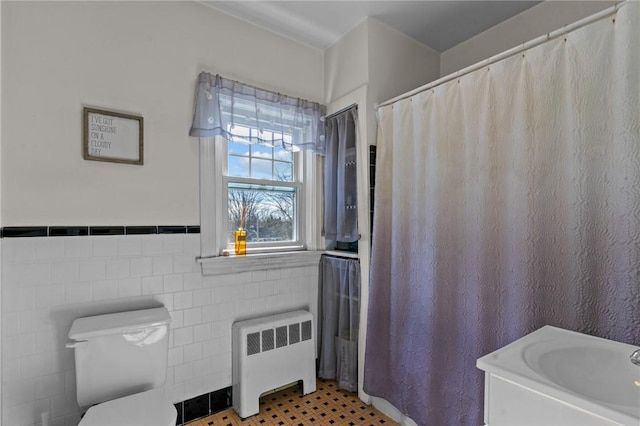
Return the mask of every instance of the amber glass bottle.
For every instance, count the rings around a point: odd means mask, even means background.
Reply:
[[[235,254],[239,256],[246,255],[246,247],[247,231],[240,227],[235,233]]]

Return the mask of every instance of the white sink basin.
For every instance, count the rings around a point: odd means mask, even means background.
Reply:
[[[593,400],[622,409],[636,415],[640,412],[640,367],[630,363],[628,351],[616,346],[594,341],[589,345],[572,346],[570,342],[561,342],[547,341],[533,344],[524,349],[523,353],[526,363],[533,369],[560,387]]]
[[[623,425],[640,425],[640,367],[633,364],[630,360],[630,356],[637,347],[549,326],[546,326],[490,354],[478,359],[477,366],[487,373],[514,383],[580,410]]]

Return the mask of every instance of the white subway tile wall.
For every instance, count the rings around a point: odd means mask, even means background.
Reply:
[[[40,424],[42,412],[50,412],[52,426],[78,425],[81,410],[76,402],[73,350],[65,348],[68,331],[74,318],[130,310],[166,306],[172,315],[168,369],[164,392],[175,403],[208,392],[231,386],[231,325],[236,320],[301,308],[316,314],[318,271],[316,266],[262,271],[251,271],[235,274],[203,277],[195,260],[199,253],[199,234],[156,235],[2,238],[1,290],[2,296],[1,336],[2,340],[2,426],[34,426]]]

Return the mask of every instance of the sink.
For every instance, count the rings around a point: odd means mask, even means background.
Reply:
[[[486,424],[590,425],[615,424],[640,426],[640,367],[631,362],[630,355],[638,348],[628,344],[604,339],[550,326],[545,326],[477,360],[477,367],[485,372],[485,420]]]
[[[637,414],[640,409],[640,367],[631,363],[629,359],[630,354],[616,346],[609,347],[599,342],[593,342],[589,345],[572,346],[568,343],[564,343],[548,341],[535,343],[524,349],[523,354],[528,366],[558,386],[585,397],[605,404],[617,406],[632,414]]]

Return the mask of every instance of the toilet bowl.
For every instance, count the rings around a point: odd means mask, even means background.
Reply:
[[[90,408],[85,414],[78,426],[105,426],[124,425],[147,426],[176,426],[177,411],[173,405],[162,393],[151,391],[146,391],[99,404]]]
[[[80,426],[172,426],[176,424],[177,410],[159,388],[165,382],[168,359],[168,334],[171,319],[167,308],[156,308],[80,318],[74,320],[68,336],[73,341],[66,346],[74,349],[76,377],[77,400],[80,407],[89,407],[80,422]]]

